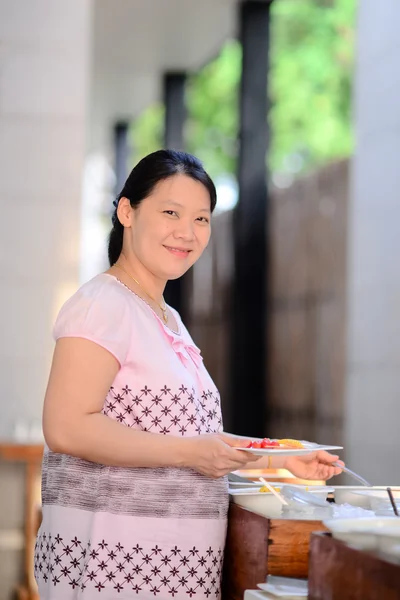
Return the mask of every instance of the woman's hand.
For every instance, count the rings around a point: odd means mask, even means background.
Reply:
[[[344,467],[344,462],[339,461],[339,457],[331,454],[325,451],[318,451],[307,455],[289,456],[286,460],[284,465],[292,474],[301,479],[318,480],[323,480],[325,481],[336,475],[339,475],[342,471],[340,467],[331,466],[333,465],[331,464],[337,461]]]
[[[192,437],[182,438],[182,441],[185,445],[184,457],[182,466],[190,468],[208,477],[214,478],[218,478],[238,469],[243,468],[247,463],[257,461],[260,457],[240,450],[236,450],[235,446],[241,445],[240,441],[228,435],[220,434],[209,434]]]

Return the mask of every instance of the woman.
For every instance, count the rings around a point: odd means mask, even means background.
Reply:
[[[228,501],[226,474],[257,459],[235,448],[238,439],[223,433],[219,394],[203,364],[201,356],[176,311],[164,303],[163,293],[167,280],[181,277],[200,257],[209,242],[211,214],[216,204],[215,186],[197,159],[185,153],[162,150],[145,157],[132,171],[116,203],[109,243],[110,269],[85,284],[62,308],[54,328],[56,346],[45,400],[43,426],[47,446],[43,466],[43,520],[36,544],[35,569],[41,599],[142,598],[219,598]],[[284,466],[300,477],[325,479],[341,471],[329,465],[338,458],[325,453],[305,458],[273,459],[272,466]]]

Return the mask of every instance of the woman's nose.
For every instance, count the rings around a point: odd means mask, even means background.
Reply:
[[[177,224],[174,232],[174,236],[181,239],[190,240],[194,239],[194,227],[192,222],[188,220],[180,220]]]

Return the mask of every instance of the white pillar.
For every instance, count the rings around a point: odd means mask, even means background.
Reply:
[[[15,2],[0,0],[0,254],[1,268],[0,291],[0,325],[1,335],[0,358],[1,397],[0,440],[12,436],[16,421],[40,424],[42,405],[53,346],[51,334],[53,322],[60,305],[79,283],[79,258],[82,176],[85,153],[86,116],[89,82],[89,66],[91,19],[91,0],[19,0]]]
[[[400,91],[400,36],[400,0],[363,0],[359,6],[356,76],[355,81],[355,111],[356,149],[353,167],[353,190],[350,213],[349,235],[348,306],[348,363],[346,409],[346,456],[349,466],[377,484],[400,484],[400,264],[400,105],[398,100]]]

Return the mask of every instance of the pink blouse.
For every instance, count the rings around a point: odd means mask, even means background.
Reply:
[[[38,534],[35,553],[35,571],[41,600],[148,598],[219,598],[228,502],[226,479],[213,480],[189,469],[167,468],[133,468],[111,467],[52,452],[46,447],[43,464],[42,485],[43,521]],[[124,426],[164,435],[189,436],[222,431],[222,421],[219,394],[204,366],[200,353],[178,315],[174,311],[180,330],[177,334],[167,328],[147,303],[111,275],[101,274],[82,286],[62,308],[55,325],[54,334],[56,340],[63,337],[81,337],[95,342],[113,354],[119,363],[120,369],[104,401],[103,414]]]

